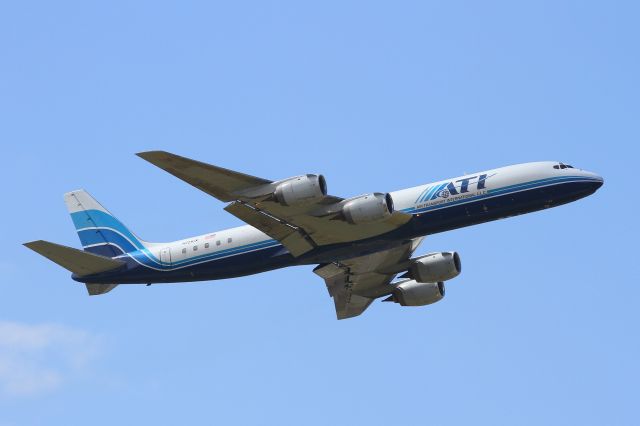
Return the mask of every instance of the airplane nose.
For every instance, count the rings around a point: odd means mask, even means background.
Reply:
[[[603,177],[598,175],[594,173],[589,173],[590,175],[590,180],[588,183],[592,190],[595,191],[599,189],[604,183],[604,181]]]
[[[598,181],[599,179],[598,187],[596,188],[600,188],[604,183],[604,179],[600,176],[598,176]]]
[[[602,176],[596,175],[594,174],[595,181],[596,187],[596,189],[598,189],[604,184],[604,180]]]

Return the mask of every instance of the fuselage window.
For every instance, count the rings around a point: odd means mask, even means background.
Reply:
[[[219,240],[217,240],[216,243],[217,246],[220,246],[221,245],[221,241]]]
[[[199,246],[193,246],[193,251],[197,251],[198,247]]]
[[[205,243],[204,247],[207,248],[211,247],[210,246],[210,244],[209,243]]]
[[[233,242],[232,241],[232,238],[228,238],[227,241],[229,243]]]
[[[187,250],[186,248],[183,248],[182,251],[183,254],[186,254]]]

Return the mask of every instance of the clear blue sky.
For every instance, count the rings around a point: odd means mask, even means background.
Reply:
[[[20,1],[0,5],[0,138],[3,153],[0,282],[0,425],[152,424],[309,425],[476,425],[638,425],[640,371],[637,177],[640,108],[639,9],[637,2],[534,1],[530,2],[240,2]],[[120,287],[106,296],[92,298],[63,270],[19,245],[40,238],[76,247],[80,246],[62,201],[63,192],[84,187],[144,239],[165,241],[239,225],[222,204],[134,156],[135,151],[163,149],[274,180],[312,171],[326,174],[331,193],[342,196],[399,189],[480,170],[526,161],[561,160],[604,175],[605,185],[596,195],[564,207],[429,237],[419,251],[459,250],[464,266],[462,275],[449,283],[446,299],[433,306],[415,309],[376,303],[360,318],[338,322],[323,282],[303,266],[232,280],[189,284]]]

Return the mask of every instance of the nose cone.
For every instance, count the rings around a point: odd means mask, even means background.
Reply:
[[[596,190],[600,188],[604,183],[604,181],[603,177],[594,173],[591,173],[591,178],[592,176],[593,182],[594,190]]]
[[[584,172],[587,179],[583,182],[584,188],[588,190],[590,194],[593,193],[599,189],[603,185],[604,181],[603,177],[595,173],[589,172]]]
[[[599,189],[604,183],[604,179],[600,176],[598,176],[598,180],[597,184],[596,189]]]

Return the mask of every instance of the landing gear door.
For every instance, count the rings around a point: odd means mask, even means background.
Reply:
[[[170,266],[171,264],[171,249],[169,248],[162,248],[160,254],[160,260],[163,265]]]

